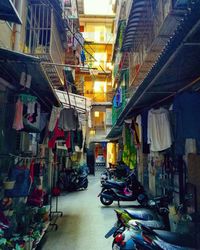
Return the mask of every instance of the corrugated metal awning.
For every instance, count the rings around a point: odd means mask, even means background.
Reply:
[[[13,22],[18,24],[22,24],[22,21],[18,14],[16,9],[11,0],[1,0],[0,3],[0,19],[3,20],[10,22]]]
[[[80,113],[85,113],[90,111],[91,110],[91,106],[92,104],[90,99],[83,96],[70,93],[69,94],[65,91],[58,90],[56,89],[55,91],[59,99],[63,106],[64,107],[70,107],[74,108]]]
[[[139,32],[147,28],[146,27],[147,23],[145,22],[148,16],[144,15],[145,10],[148,8],[148,4],[146,0],[134,0],[132,4],[132,5],[128,21],[126,28],[121,51],[124,52],[126,51],[130,51],[133,46],[134,43],[134,39],[139,38]]]
[[[41,101],[49,110],[51,107],[51,105],[60,105],[56,95],[52,86],[49,82],[40,64],[41,60],[37,57],[32,56],[17,52],[1,48],[0,49],[0,76],[16,89],[20,89],[22,86],[18,83],[20,83],[21,73],[24,72],[32,76],[31,83],[31,87],[30,89],[33,94],[38,96]]]

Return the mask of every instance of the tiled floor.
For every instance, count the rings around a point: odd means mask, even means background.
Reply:
[[[67,194],[63,196],[59,197],[59,210],[63,210],[63,217],[61,217],[57,220],[58,226],[58,231],[50,231],[46,233],[44,238],[43,243],[40,249],[47,250],[112,250],[112,242],[113,238],[105,239],[104,236],[107,231],[112,227],[116,219],[113,209],[117,207],[117,203],[115,203],[109,207],[104,207],[100,202],[97,196],[101,189],[100,184],[100,178],[98,173],[98,176],[89,176],[89,183],[88,190],[75,192]]]

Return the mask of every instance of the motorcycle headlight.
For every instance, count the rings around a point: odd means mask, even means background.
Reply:
[[[155,206],[156,204],[156,202],[152,200],[149,200],[148,203],[149,206]]]

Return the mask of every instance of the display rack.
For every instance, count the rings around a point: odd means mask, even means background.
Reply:
[[[58,226],[56,222],[58,218],[58,217],[62,217],[63,216],[63,212],[58,210],[58,196],[52,196],[54,197],[50,196],[50,226],[51,226],[57,230]],[[55,210],[52,210],[53,206],[53,198],[55,197]]]

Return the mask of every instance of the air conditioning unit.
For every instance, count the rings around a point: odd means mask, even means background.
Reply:
[[[20,153],[35,155],[37,154],[37,148],[38,144],[36,140],[36,135],[37,137],[36,133],[20,132],[20,138],[19,149]]]

